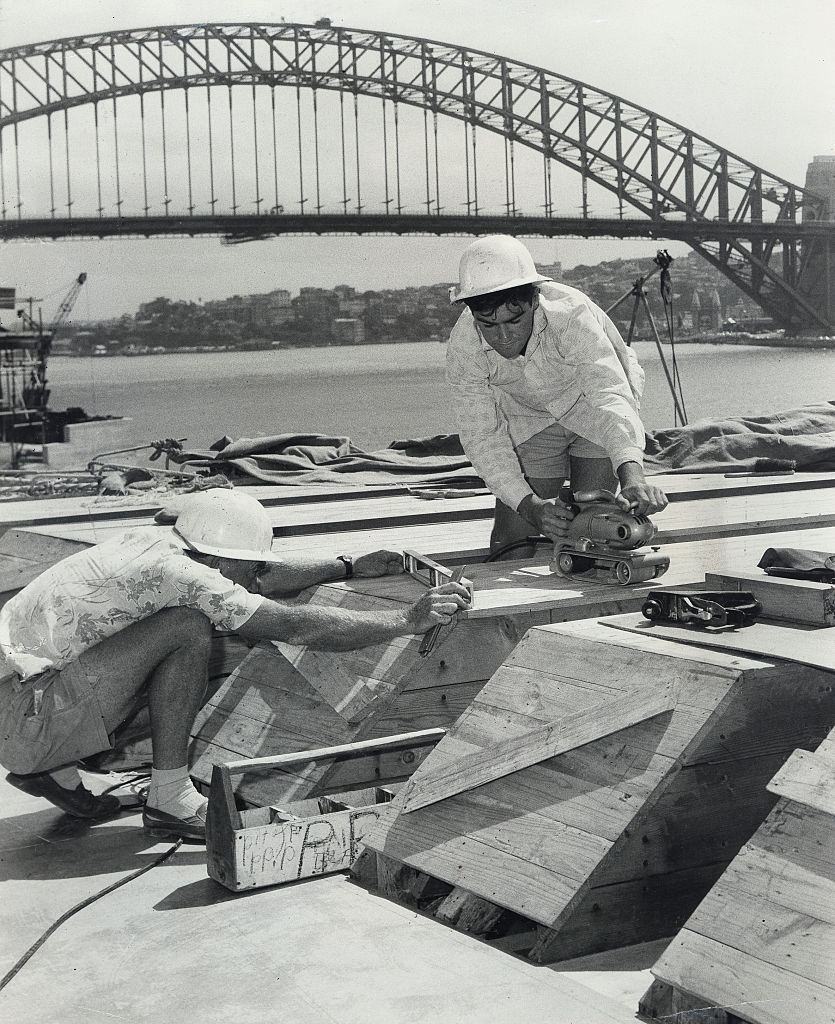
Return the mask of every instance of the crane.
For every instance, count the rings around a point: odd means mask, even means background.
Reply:
[[[87,278],[87,272],[81,272],[75,280],[60,303],[49,326],[44,327],[40,316],[37,322],[29,311],[18,310],[18,316],[27,330],[33,332],[37,339],[37,360],[31,368],[29,383],[22,390],[24,406],[29,409],[46,410],[49,394],[46,387],[47,381],[46,373],[47,363],[53,340],[66,321],[74,306],[81,289]]]

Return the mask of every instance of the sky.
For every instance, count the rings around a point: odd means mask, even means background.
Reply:
[[[0,0],[0,47],[113,29],[220,21],[306,22],[329,16],[334,24],[426,37],[506,55],[585,82],[645,106],[781,176],[801,184],[813,155],[835,153],[835,124],[832,101],[835,90],[835,4],[828,0],[647,0],[343,0],[300,2],[153,0]],[[463,238],[277,238],[245,245],[223,246],[217,238],[96,241],[17,242],[0,245],[0,284],[17,286],[19,293],[51,297],[43,303],[46,314],[82,269],[90,275],[74,318],[97,319],[135,312],[138,304],[160,295],[196,301],[279,288],[328,287],[343,283],[365,290],[454,280]],[[562,238],[529,242],[540,263],[560,259],[565,266],[623,257],[655,255],[655,242]],[[670,244],[673,255],[685,255],[687,246]]]

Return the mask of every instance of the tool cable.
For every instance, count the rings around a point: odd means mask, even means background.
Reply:
[[[24,953],[0,981],[0,992],[6,987],[37,951],[60,926],[77,913],[106,895],[160,865],[170,858],[179,848],[183,844],[183,839],[178,839],[174,844],[151,862],[76,904],[54,921]]]

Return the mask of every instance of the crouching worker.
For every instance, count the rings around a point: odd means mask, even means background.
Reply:
[[[498,499],[491,548],[495,553],[537,531],[557,540],[564,537],[572,514],[566,506],[554,501],[567,478],[574,493],[620,489],[619,503],[643,516],[663,509],[668,502],[662,490],[646,481],[643,470],[644,432],[638,409],[645,377],[632,350],[625,345],[610,318],[582,292],[539,275],[528,249],[514,237],[498,235],[476,239],[461,257],[458,287],[451,289],[451,301],[465,306],[452,331],[447,351],[447,377],[462,445],[473,466]]]
[[[206,802],[189,779],[187,755],[190,732],[206,690],[212,626],[236,631],[245,638],[278,640],[334,651],[355,649],[426,631],[448,621],[468,603],[467,590],[454,582],[430,590],[404,611],[365,612],[289,603],[268,595],[293,594],[312,585],[349,576],[379,576],[402,571],[401,556],[383,550],[352,559],[292,560],[271,553],[272,529],[267,513],[253,497],[227,490],[214,490],[190,497],[173,527],[147,526],[72,555],[41,574],[0,610],[0,652],[5,660],[0,687],[0,763],[11,772],[7,780],[28,793],[43,797],[73,816],[97,820],[117,814],[121,806],[113,796],[95,796],[84,788],[75,763],[112,746],[113,732],[146,700],[150,715],[154,767],[142,822],[152,834],[204,839]]]

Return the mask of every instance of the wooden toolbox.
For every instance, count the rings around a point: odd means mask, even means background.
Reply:
[[[324,762],[333,763],[372,758],[391,753],[414,754],[413,763],[444,736],[444,729],[427,730],[319,749],[215,765],[211,782],[206,833],[208,875],[232,891],[264,887],[349,869],[369,828],[378,821],[392,794],[379,788],[358,792],[355,806],[323,796],[317,801],[308,799],[282,807],[268,806],[238,810],[232,777],[263,770],[314,769]],[[317,808],[321,813],[304,813]]]

